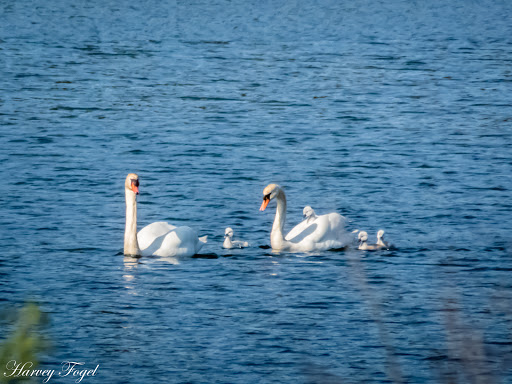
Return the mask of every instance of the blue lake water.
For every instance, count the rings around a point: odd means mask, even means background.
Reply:
[[[512,239],[512,3],[508,1],[292,1],[237,3],[226,1],[167,2],[151,1],[17,1],[0,3],[0,202],[2,209],[0,217],[0,308],[9,309],[35,299],[49,316],[53,349],[42,356],[43,367],[58,369],[62,361],[73,360],[100,366],[98,376],[83,379],[92,383],[369,383],[510,382],[512,378]],[[354,250],[308,254],[275,254],[268,249],[275,204],[259,213],[263,188],[272,181],[284,186],[288,201],[288,230],[301,220],[304,205],[311,205],[319,214],[336,211],[349,218],[348,229],[366,229],[372,241],[381,227],[394,248],[373,253]],[[140,174],[139,227],[158,220],[192,227],[209,238],[199,257],[180,260],[179,264],[157,257],[135,259],[122,256],[124,224],[124,179],[129,171]],[[246,250],[222,250],[224,229],[230,225],[237,237],[252,243]],[[74,382],[69,377],[53,381]]]

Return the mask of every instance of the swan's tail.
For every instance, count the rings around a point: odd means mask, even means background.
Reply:
[[[198,242],[196,244],[196,249],[195,253],[199,252],[202,248],[207,242],[207,236],[203,236],[198,238]]]

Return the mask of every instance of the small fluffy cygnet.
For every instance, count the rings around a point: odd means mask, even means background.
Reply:
[[[358,235],[359,245],[358,249],[361,250],[375,250],[380,248],[380,246],[374,245],[367,245],[368,235],[366,231],[360,231]]]
[[[303,210],[303,217],[306,221],[308,224],[311,220],[311,222],[315,220],[317,216],[316,216],[315,212],[310,206],[306,206]]]
[[[389,248],[389,244],[385,241],[384,241],[383,237],[385,233],[385,231],[383,230],[379,230],[377,234],[377,241],[376,245],[381,246],[379,247],[384,247]]]
[[[247,247],[249,246],[248,242],[242,241],[232,240],[233,234],[233,229],[229,227],[225,229],[225,239],[223,244],[223,248],[229,249],[234,248],[242,248]]]

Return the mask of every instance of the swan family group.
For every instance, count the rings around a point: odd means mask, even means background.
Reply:
[[[274,251],[305,252],[319,251],[344,248],[354,241],[354,232],[350,233],[345,230],[345,218],[337,213],[333,213],[317,216],[312,208],[308,206],[303,209],[304,220],[293,228],[290,232],[284,235],[284,227],[286,215],[286,197],[284,192],[278,184],[270,184],[263,191],[263,201],[259,210],[264,211],[271,200],[275,200],[277,204],[277,209],[271,233],[271,246]],[[155,256],[170,257],[191,256],[199,252],[207,241],[207,236],[199,237],[196,231],[187,226],[176,227],[166,222],[156,222],[146,226],[137,233],[137,212],[136,197],[139,193],[139,178],[137,174],[129,173],[125,181],[126,219],[124,242],[124,254],[132,256]],[[380,249],[388,246],[383,240],[384,231],[380,230],[377,235],[378,239],[377,243],[372,245],[367,244],[368,236],[366,232],[362,231],[358,233],[359,249],[368,250]],[[226,228],[223,248],[241,248],[249,246],[247,242],[232,240],[233,232],[232,228]]]

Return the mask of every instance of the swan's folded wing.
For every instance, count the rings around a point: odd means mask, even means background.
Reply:
[[[142,249],[141,248],[141,252],[142,256],[146,256],[157,255],[158,251],[163,248],[162,247],[163,243],[169,233],[168,233],[154,239],[146,248]]]
[[[337,213],[330,213],[326,215],[328,219],[331,230],[341,230],[345,231],[344,226],[345,228],[346,222],[346,218],[343,216]]]
[[[310,224],[308,224],[307,220],[304,220],[291,229],[289,233],[285,236],[285,240],[291,241],[302,233]]]
[[[198,250],[206,243],[199,239],[195,230],[187,226],[181,226],[176,228],[167,234],[164,239],[161,248],[153,255],[160,256],[183,256],[187,257],[192,256],[198,252]],[[206,242],[206,237],[202,239]]]
[[[345,226],[345,218],[337,213],[331,213],[319,216],[318,216],[314,222],[317,226],[315,231],[309,235],[308,240],[316,244],[322,243],[331,244],[340,244],[345,242],[345,236],[346,232],[344,228]]]
[[[315,234],[318,228],[318,225],[315,221],[314,223],[310,223],[305,226],[303,230],[292,237],[290,237],[288,241],[293,244],[298,244],[304,241],[305,239],[310,242],[312,238],[315,238]],[[287,237],[288,239],[288,234]]]
[[[157,222],[150,224],[140,230],[137,235],[137,239],[139,244],[139,249],[143,250],[151,246],[152,243],[157,239],[175,229],[176,227],[166,222]]]

